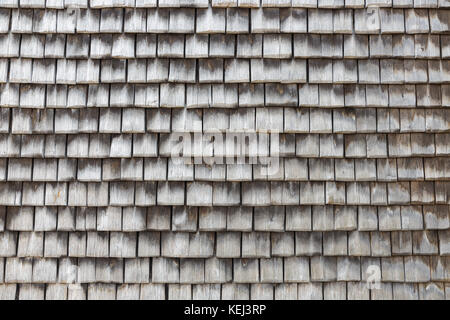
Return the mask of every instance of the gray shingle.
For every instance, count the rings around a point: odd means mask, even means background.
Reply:
[[[226,8],[226,29],[227,33],[248,33],[249,29],[249,14],[248,10],[239,8]]]
[[[82,33],[86,32],[87,33],[96,33],[100,31],[100,22],[101,10],[83,9],[79,9],[79,12],[77,16],[77,23],[76,28],[77,32]]]
[[[280,11],[278,8],[261,8],[257,9],[251,9],[251,33],[276,33],[280,31],[280,17],[279,19]]]
[[[147,32],[150,33],[163,33],[168,31],[169,25],[169,10],[164,8],[165,9],[155,8],[156,9],[151,8],[147,10]]]
[[[225,9],[215,8],[210,7],[206,9],[197,9],[196,28],[196,33],[224,33],[225,31],[226,20]]]

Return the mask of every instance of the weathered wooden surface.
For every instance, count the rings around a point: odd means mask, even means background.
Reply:
[[[69,0],[1,0],[0,9],[0,300],[9,299],[121,299],[374,299],[450,299],[450,5],[448,0]],[[235,163],[230,153],[234,147],[222,139],[228,133],[246,132],[245,147]],[[174,131],[193,143],[181,162],[170,156],[184,142],[171,139]],[[272,173],[259,161],[250,162],[252,151],[262,158],[276,155],[278,168]],[[252,140],[252,134],[271,131],[279,134],[278,148],[273,142]],[[223,160],[212,164],[212,156]],[[377,286],[369,291],[367,283]]]

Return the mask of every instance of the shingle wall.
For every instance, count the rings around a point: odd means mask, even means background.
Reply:
[[[177,0],[0,0],[0,299],[450,299],[450,0]],[[215,134],[229,132],[279,132],[279,165],[276,173],[264,173],[262,163],[208,163],[208,158],[221,154],[223,146],[208,142],[202,151],[203,161],[182,165],[172,158],[172,132]],[[258,155],[271,155],[271,144],[257,144]]]

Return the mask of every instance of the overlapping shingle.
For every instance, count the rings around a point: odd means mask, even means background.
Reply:
[[[450,150],[448,146],[450,89],[448,1],[224,0],[169,1],[139,0],[35,0],[31,1],[5,0],[0,4],[0,253],[0,299],[440,299],[449,298]],[[379,274],[379,289],[366,289],[371,273]],[[245,142],[237,156],[227,138]],[[256,135],[265,133],[277,134],[277,143]],[[174,158],[174,152],[184,147],[182,157]],[[267,168],[267,160],[275,161],[276,168]]]

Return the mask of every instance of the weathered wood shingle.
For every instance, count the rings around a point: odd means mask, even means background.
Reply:
[[[450,75],[449,6],[446,0],[192,0],[5,0],[0,3],[0,255],[0,299],[359,299],[443,299],[449,296],[450,160],[449,138]],[[368,290],[373,275],[380,289]]]

